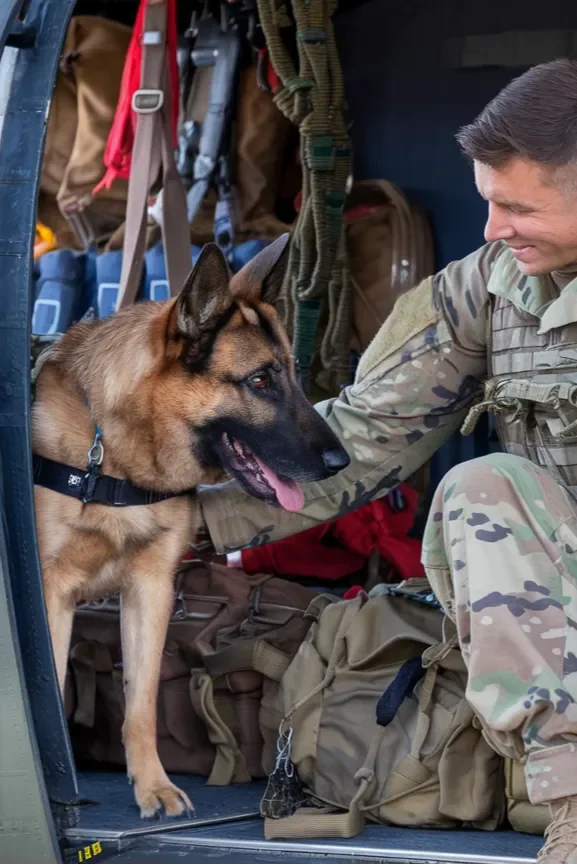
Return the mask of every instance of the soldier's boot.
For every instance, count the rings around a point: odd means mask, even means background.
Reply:
[[[546,831],[544,844],[537,857],[537,863],[566,864],[577,863],[577,795],[553,801],[550,805],[552,819]]]

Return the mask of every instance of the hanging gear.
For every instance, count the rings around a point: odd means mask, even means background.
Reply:
[[[39,185],[38,220],[53,232],[55,248],[68,248],[85,251],[95,245],[100,249],[123,222],[126,205],[127,184],[121,177],[94,196],[93,190],[102,173],[102,164],[119,97],[123,67],[131,37],[130,27],[98,16],[74,15],[70,21],[63,46],[47,124],[45,145]]]
[[[292,315],[291,308],[295,304],[293,346],[300,368],[303,387],[309,391],[309,381],[323,299],[328,300],[331,335],[325,339],[325,345],[339,346],[338,361],[332,352],[324,351],[324,362],[332,365],[339,378],[346,377],[350,319],[350,283],[343,273],[345,265],[342,253],[338,256],[344,205],[351,161],[351,148],[345,124],[345,94],[332,21],[336,0],[292,0],[292,11],[295,20],[299,63],[298,71],[285,45],[281,31],[291,24],[284,6],[277,7],[276,0],[258,0],[258,11],[273,66],[282,86],[273,99],[280,109],[299,129],[301,137],[301,157],[303,176],[302,203],[294,231],[288,272],[290,283],[288,315]]]
[[[214,225],[215,240],[228,258],[232,252],[236,222],[229,154],[234,86],[237,76],[241,45],[241,38],[238,23],[223,4],[220,23],[206,13],[190,28],[195,42],[190,55],[195,68],[213,67],[207,111],[202,126],[197,155],[194,163],[193,182],[187,194],[188,220],[192,223],[210,187],[214,186],[217,191],[217,203]]]
[[[238,246],[249,241],[273,241],[291,227],[275,213],[282,180],[286,183],[285,170],[294,131],[290,122],[274,103],[270,92],[259,88],[256,59],[264,49],[264,38],[257,22],[255,0],[236,0],[232,4],[206,0],[197,14],[193,15],[189,29],[180,42],[178,52],[181,101],[178,141],[178,169],[189,198],[189,216],[192,242],[199,245],[216,239],[232,267]],[[155,221],[161,223],[162,191],[148,211]],[[285,196],[291,201],[296,189]]]
[[[150,189],[158,180],[161,167],[164,194],[162,226],[166,268],[171,297],[180,291],[191,268],[191,255],[184,189],[174,161],[178,107],[176,98],[178,79],[176,55],[176,0],[142,0],[124,70],[121,98],[107,149],[107,174],[101,183],[106,185],[112,175],[129,173],[129,183],[120,285],[116,310],[135,302],[140,284],[146,241],[147,200]],[[140,86],[136,87],[136,70],[140,61]]]

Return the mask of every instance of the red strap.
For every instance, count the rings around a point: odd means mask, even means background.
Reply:
[[[104,188],[109,189],[116,177],[128,180],[130,172],[136,125],[136,115],[132,108],[132,96],[140,87],[142,59],[142,43],[145,8],[148,2],[156,4],[159,0],[141,0],[127,53],[121,82],[120,93],[113,123],[108,138],[104,156],[106,174],[93,190],[93,195]],[[177,147],[177,131],[179,108],[179,81],[177,61],[177,33],[176,0],[160,0],[167,4],[167,27],[166,40],[171,99],[171,116],[174,146]]]
[[[269,55],[268,61],[267,78],[270,89],[273,94],[277,94],[281,88],[281,82],[271,61]]]

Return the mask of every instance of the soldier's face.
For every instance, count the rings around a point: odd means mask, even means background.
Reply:
[[[518,262],[519,269],[525,274],[535,276],[577,264],[577,206],[576,177],[572,184],[568,170],[555,173],[531,161],[516,157],[501,168],[493,168],[481,163],[475,163],[475,180],[480,194],[488,203],[488,217],[485,229],[486,241],[502,240],[507,244]]]

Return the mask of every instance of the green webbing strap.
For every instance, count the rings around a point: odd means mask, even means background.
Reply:
[[[307,393],[310,388],[310,369],[313,359],[321,310],[321,299],[317,300],[298,300],[296,305],[294,327],[293,348],[295,356],[298,360],[301,385]]]
[[[351,150],[345,124],[345,104],[344,87],[331,16],[336,8],[336,0],[291,0],[297,30],[298,70],[284,45],[280,30],[290,24],[285,9],[276,5],[276,0],[258,0],[259,15],[273,65],[283,87],[274,98],[277,106],[299,128],[303,177],[301,209],[294,227],[288,269],[289,300],[285,305],[287,315],[294,310],[293,333],[293,349],[300,366],[303,385],[307,391],[323,301],[328,302],[330,327],[337,329],[329,338],[329,344],[340,346],[337,352],[324,352],[320,360],[326,365],[327,360],[342,381],[346,380],[348,367],[341,359],[344,351],[348,357],[348,333],[351,305],[342,295],[350,290],[350,281],[342,277],[344,262],[339,263],[337,280],[334,272],[342,229],[342,219],[351,160]]]

